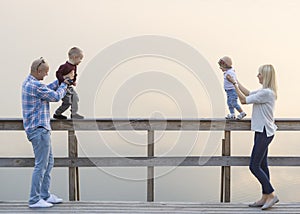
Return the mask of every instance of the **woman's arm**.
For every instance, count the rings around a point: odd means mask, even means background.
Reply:
[[[247,97],[250,93],[248,89],[246,89],[243,85],[239,84],[238,83],[232,76],[228,75],[226,77],[228,81],[230,81],[234,86],[241,103],[242,104],[246,104],[246,95]]]
[[[246,104],[246,98],[245,94],[241,91],[239,87],[240,87],[239,84],[238,85],[236,81],[233,85],[234,85],[236,91],[238,96],[241,103],[242,104]],[[245,89],[243,86],[241,87]]]
[[[240,84],[241,83],[237,81],[238,85],[238,86],[240,90],[245,96],[249,96],[250,92],[249,90],[244,87],[244,86]]]

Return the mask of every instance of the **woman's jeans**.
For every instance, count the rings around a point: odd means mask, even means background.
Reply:
[[[37,202],[41,199],[47,200],[50,196],[49,188],[50,186],[50,173],[52,168],[54,164],[54,160],[52,152],[50,136],[50,131],[42,127],[38,127],[38,128],[31,132],[27,132],[27,137],[32,144],[35,158],[35,164],[32,176],[32,179],[30,195],[29,204],[33,204]]]
[[[241,108],[237,101],[238,99],[237,93],[236,93],[235,89],[228,89],[230,90],[225,90],[227,95],[227,103],[230,113],[232,114],[236,113],[234,111],[234,109],[238,109],[236,110],[241,111]]]
[[[271,142],[274,136],[267,137],[265,127],[263,132],[255,132],[254,142],[254,146],[252,152],[250,160],[250,170],[252,173],[258,180],[262,186],[262,193],[265,194],[269,194],[273,192],[274,190],[270,182],[270,176],[268,166],[267,156],[268,154],[268,146]]]

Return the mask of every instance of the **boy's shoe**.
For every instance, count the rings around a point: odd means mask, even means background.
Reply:
[[[246,115],[246,113],[245,112],[241,112],[237,117],[237,120],[242,120]]]
[[[235,119],[235,115],[229,114],[224,118],[230,120],[234,120]]]
[[[61,115],[54,114],[53,117],[53,118],[58,119],[67,119],[67,117],[63,115],[59,114]]]
[[[49,203],[42,199],[40,199],[37,203],[30,205],[29,204],[29,208],[48,208],[53,206],[53,204]]]
[[[59,198],[55,195],[54,194],[50,194],[50,196],[46,201],[47,203],[56,204],[64,202],[63,201],[63,199]]]
[[[74,119],[84,119],[84,116],[80,115],[76,113],[77,114],[71,114],[71,118]]]

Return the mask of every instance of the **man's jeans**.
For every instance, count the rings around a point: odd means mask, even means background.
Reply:
[[[53,169],[54,161],[52,150],[50,136],[50,131],[42,127],[40,127],[31,132],[27,133],[27,137],[32,144],[35,157],[35,164],[32,176],[32,181],[30,195],[29,204],[33,204],[37,202],[41,199],[47,200],[50,196],[49,188],[50,186],[50,174],[52,167]]]

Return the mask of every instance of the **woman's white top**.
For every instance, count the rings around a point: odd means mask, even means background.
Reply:
[[[254,131],[259,132],[263,132],[264,126],[266,129],[266,133],[268,137],[274,135],[276,130],[277,130],[277,127],[274,121],[275,94],[271,89],[267,88],[266,88],[261,89],[256,91],[250,92],[249,96],[246,97],[246,103],[249,104],[253,104],[251,123],[251,130]]]

